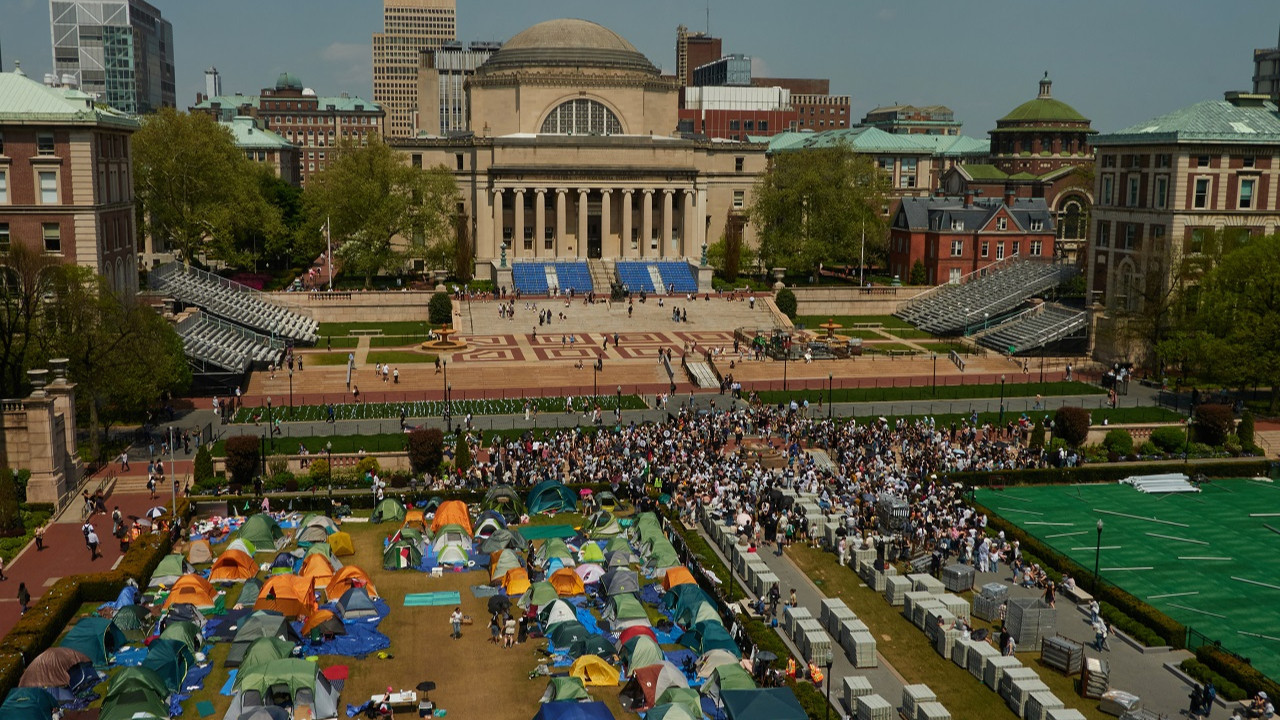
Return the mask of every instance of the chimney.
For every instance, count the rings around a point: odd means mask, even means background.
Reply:
[[[972,208],[974,203],[975,190],[971,188],[966,188],[964,195],[964,208]]]
[[[940,186],[935,189],[934,194],[934,198],[943,198],[945,195],[944,189]]]
[[[1017,194],[1015,189],[1011,187],[1006,187],[1004,194],[1004,204],[1011,208],[1015,205],[1017,198]]]

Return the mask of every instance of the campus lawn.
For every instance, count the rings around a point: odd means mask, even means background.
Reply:
[[[434,326],[425,321],[388,321],[384,322],[356,322],[334,323],[320,323],[317,332],[318,336],[345,336],[354,331],[368,332],[373,331],[381,331],[381,335],[400,336],[425,336]]]
[[[367,362],[390,364],[430,364],[436,361],[438,356],[410,350],[381,350],[368,353]]]
[[[849,402],[943,400],[998,398],[1002,393],[1001,385],[997,384],[969,385],[939,385],[935,390],[932,386],[883,388],[845,388],[833,391],[833,402]],[[1012,398],[1043,396],[1096,395],[1105,393],[1100,387],[1078,382],[1048,382],[1044,383],[1007,383],[1003,389],[1004,398]],[[760,393],[762,401],[773,403],[809,396],[816,398],[816,390],[798,391],[764,391]],[[871,346],[883,350],[908,348],[893,342]]]
[[[354,349],[359,346],[360,337],[342,335],[337,337],[329,336],[320,336],[316,344],[316,348],[321,349],[327,349],[331,348],[342,349]]]
[[[346,364],[348,360],[348,352],[335,352],[333,353],[307,353],[304,358],[305,365],[328,366],[341,366]]]
[[[891,315],[860,315],[856,316],[844,315],[799,315],[793,320],[797,324],[804,324],[807,329],[816,329],[822,324],[830,320],[845,327],[850,327],[856,324],[878,323],[885,328],[892,328],[913,329],[912,325],[901,319]]]
[[[954,342],[918,342],[917,345],[931,352],[942,354],[949,354],[952,350],[962,355],[977,354],[978,351],[971,346],[962,343]]]
[[[884,353],[895,352],[905,353],[920,352],[915,348],[906,344],[891,342],[873,342],[864,345],[864,351]]]
[[[427,340],[426,335],[395,335],[391,336],[372,336],[369,343],[371,348],[396,348],[419,344]]]

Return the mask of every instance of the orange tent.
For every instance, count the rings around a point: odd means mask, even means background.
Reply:
[[[307,616],[316,610],[317,606],[314,594],[314,584],[312,579],[288,574],[281,574],[270,577],[264,584],[254,605],[254,610],[273,610],[287,617]]]
[[[581,577],[571,568],[562,568],[552,573],[548,580],[556,590],[558,595],[563,596],[571,596],[585,593],[584,585]]]
[[[451,500],[442,503],[437,509],[431,527],[433,535],[446,525],[457,524],[463,527],[466,531],[468,536],[472,536],[473,532],[468,511],[465,503],[457,500]]]
[[[326,587],[334,574],[332,565],[328,558],[321,554],[315,553],[306,557],[298,574],[300,577],[313,579],[315,588],[322,589]]]
[[[322,609],[314,611],[306,618],[301,629],[300,635],[305,638],[318,626],[325,621],[332,620],[340,622],[332,611]]]
[[[405,527],[412,525],[416,526],[424,532],[426,532],[427,528],[424,511],[420,509],[410,509],[406,511],[404,522],[402,526]]]
[[[530,583],[527,571],[523,568],[512,568],[506,572],[501,581],[503,588],[508,595],[513,597],[521,595],[530,588]]]
[[[190,603],[198,607],[210,607],[214,605],[217,592],[209,581],[195,574],[187,574],[179,578],[172,586],[163,606],[167,608],[174,603]]]
[[[329,580],[325,588],[326,598],[330,601],[336,601],[349,589],[358,585],[365,588],[371,598],[379,597],[377,591],[368,574],[356,565],[346,565],[336,571]]]
[[[689,570],[683,566],[677,567],[669,568],[665,573],[662,584],[665,591],[679,585],[688,584],[697,584]]]
[[[211,567],[210,582],[227,581],[242,581],[255,576],[258,569],[253,558],[243,551],[236,549],[228,549],[218,556]]]

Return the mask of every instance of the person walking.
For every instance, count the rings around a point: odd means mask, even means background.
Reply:
[[[455,607],[454,611],[451,614],[449,620],[452,629],[452,633],[451,637],[458,640],[461,636],[461,628],[463,616],[459,607]]]
[[[119,457],[119,460],[121,471],[127,471],[130,469],[128,453],[127,449],[123,451]]]
[[[98,550],[99,544],[99,538],[97,535],[95,530],[91,529],[86,533],[86,544],[90,551],[91,555],[91,561],[96,560],[99,556]]]
[[[507,614],[504,624],[504,648],[508,649],[514,647],[517,629],[517,623],[513,615]]]
[[[0,581],[8,580],[4,573],[4,561],[3,556],[0,556]]]
[[[30,603],[31,597],[29,592],[24,582],[21,582],[17,592],[17,597],[21,610],[21,614],[25,615]]]

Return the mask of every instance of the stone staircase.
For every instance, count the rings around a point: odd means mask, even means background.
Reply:
[[[601,259],[588,259],[588,267],[595,292],[607,296],[610,292],[612,287],[614,274],[612,263]]]

